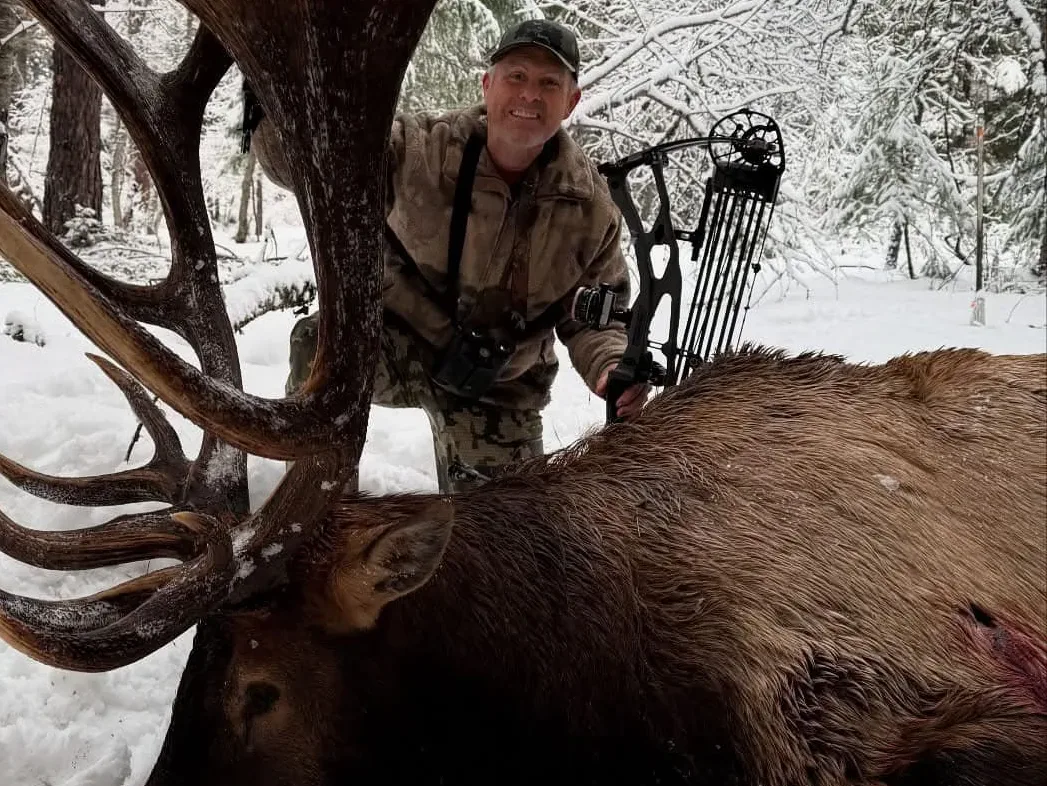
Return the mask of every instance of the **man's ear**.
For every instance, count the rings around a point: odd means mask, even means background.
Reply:
[[[442,500],[432,504],[421,512],[391,525],[373,540],[362,556],[364,572],[373,578],[373,592],[382,605],[416,590],[427,582],[439,565],[450,537],[453,524],[453,510],[450,501]]]
[[[565,120],[569,117],[576,107],[580,100],[581,94],[581,90],[575,82],[572,94],[569,101],[564,118]]]
[[[492,78],[490,69],[484,71],[481,82],[482,91],[485,100],[491,84]]]

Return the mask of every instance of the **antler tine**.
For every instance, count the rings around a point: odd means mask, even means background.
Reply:
[[[0,591],[0,616],[3,609],[3,598],[13,607],[17,607],[25,623],[31,616],[34,620],[35,626],[50,633],[87,633],[112,625],[135,610],[153,596],[158,589],[179,575],[181,567],[169,567],[134,578],[114,587],[84,598],[58,601],[27,599]],[[35,604],[35,609],[30,611],[27,604]]]
[[[205,552],[189,563],[132,580],[104,593],[74,601],[49,601],[25,598],[0,591],[0,638],[32,658],[57,668],[88,672],[105,671],[129,664],[155,651],[187,630],[226,596],[235,568],[232,546],[227,533],[215,520],[198,514],[180,513],[171,517],[206,539]],[[128,601],[137,601],[144,597],[145,601],[127,613]]]
[[[109,506],[151,501],[176,502],[180,499],[191,465],[182,450],[180,439],[159,408],[153,403],[144,389],[129,375],[102,357],[87,354],[119,388],[155,443],[154,458],[144,467],[104,475],[78,478],[64,478],[38,473],[0,454],[0,474],[26,492],[51,501],[82,506]]]
[[[250,0],[224,0],[220,5],[204,0],[182,0],[224,44],[254,89],[286,154],[310,242],[316,273],[320,321],[315,363],[299,394],[303,402],[336,417],[332,438],[358,457],[366,424],[370,386],[367,372],[373,365],[381,317],[381,259],[382,255],[385,151],[403,74],[436,0],[362,0],[353,3],[311,0],[280,6],[282,25],[271,25],[272,8]],[[315,31],[305,48],[299,40],[301,30]],[[274,68],[279,62],[295,62],[295,68]],[[331,62],[346,62],[345,68],[331,69]],[[346,297],[346,282],[351,282],[353,297]],[[329,174],[336,168],[341,176],[333,181]]]
[[[169,642],[218,605],[238,602],[283,580],[287,561],[312,534],[333,500],[340,495],[349,470],[336,453],[326,453],[297,462],[263,506],[235,530],[236,550],[229,532],[211,517],[189,512],[157,512],[119,518],[97,527],[65,532],[42,532],[25,529],[0,513],[0,551],[20,561],[43,568],[61,570],[95,568],[158,557],[186,558],[203,546],[205,553],[183,566],[150,573],[88,598],[69,601],[47,601],[23,598],[0,591],[0,637],[32,658],[56,667],[84,671],[103,671],[133,662]],[[332,481],[315,486],[317,477],[335,477]]]
[[[197,111],[203,112],[210,96],[232,64],[232,59],[220,42],[207,27],[199,25],[188,52],[175,70],[161,76],[160,82],[172,88],[172,93],[181,92],[187,94],[171,99],[174,106],[181,106],[183,101],[188,99],[197,103]]]
[[[66,478],[39,473],[0,454],[0,475],[24,491],[40,498],[59,503],[90,507],[118,505],[152,501],[173,502],[177,499],[179,486],[170,474],[151,465],[139,468],[103,475],[71,478]]]
[[[188,559],[199,551],[201,537],[172,522],[171,511],[164,511],[119,516],[101,525],[66,531],[44,531],[30,529],[15,523],[0,510],[0,552],[28,565],[49,570],[84,570],[158,558]]]
[[[190,466],[190,459],[186,458],[177,432],[150,397],[148,391],[140,385],[136,379],[122,369],[102,357],[88,352],[87,357],[103,370],[124,395],[139,421],[153,440],[154,450],[153,457],[146,468],[161,473],[166,483],[162,491],[167,493],[158,499],[171,502],[175,501],[180,493]]]
[[[172,476],[180,478],[184,476],[189,466],[189,462],[183,451],[180,438],[163,413],[150,398],[147,392],[134,378],[104,358],[87,352],[87,357],[100,367],[105,374],[116,384],[124,395],[132,410],[154,442],[155,454],[150,466],[157,465],[170,469]]]
[[[0,474],[25,491],[51,501],[87,506],[108,506],[150,501],[176,502],[180,496],[191,464],[183,453],[177,434],[140,385],[131,377],[105,359],[89,354],[90,358],[116,383],[152,438],[156,447],[153,459],[144,467],[105,475],[77,478],[62,478],[36,472],[0,454]]]

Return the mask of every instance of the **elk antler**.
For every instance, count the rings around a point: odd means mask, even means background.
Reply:
[[[173,504],[166,510],[117,518],[100,526],[63,533],[29,530],[0,515],[0,550],[27,563],[53,569],[96,567],[161,556],[187,560],[179,567],[156,571],[90,598],[64,601],[30,600],[0,592],[0,637],[38,660],[67,669],[103,670],[131,662],[168,642],[217,605],[234,603],[282,579],[285,564],[339,495],[362,450],[370,399],[372,366],[378,343],[385,148],[402,75],[435,0],[184,0],[203,22],[181,66],[164,75],[152,71],[84,0],[24,0],[24,4],[99,83],[124,121],[156,183],[171,234],[172,268],[163,283],[148,287],[120,283],[90,268],[50,235],[6,188],[0,188],[0,252],[94,342],[131,374],[98,359],[153,435],[157,454],[147,467],[103,477],[70,480],[41,475],[1,458],[0,472],[34,494],[88,505],[156,498]],[[272,121],[294,171],[296,192],[312,248],[320,308],[319,344],[312,376],[299,394],[273,402],[243,392],[234,338],[218,282],[217,261],[199,174],[198,147],[206,100],[235,58]],[[261,508],[245,520],[246,473],[243,451],[297,462]],[[173,431],[133,378],[205,431],[197,460],[187,464]],[[200,358],[199,369],[185,362],[138,323],[160,325],[184,337]]]
[[[187,630],[210,608],[225,597],[235,567],[228,533],[212,519],[194,514],[177,514],[170,517],[206,539],[206,549],[202,555],[178,568],[155,572],[124,583],[113,589],[81,600],[54,602],[25,599],[0,591],[0,637],[34,659],[62,668],[91,671],[105,671],[140,659]]]

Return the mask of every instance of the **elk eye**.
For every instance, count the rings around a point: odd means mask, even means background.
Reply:
[[[251,719],[270,712],[281,695],[279,689],[272,684],[261,682],[252,682],[245,688],[244,709],[245,719]]]

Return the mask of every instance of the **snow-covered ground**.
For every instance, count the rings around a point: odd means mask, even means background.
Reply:
[[[137,786],[144,781],[162,741],[170,705],[191,641],[191,632],[141,662],[108,674],[88,675],[58,671],[39,665],[0,643],[0,783],[4,786]],[[903,352],[947,346],[975,346],[999,353],[1035,353],[1047,351],[1047,301],[1042,294],[987,294],[985,326],[971,326],[971,285],[962,279],[943,287],[862,268],[869,260],[850,253],[833,281],[822,275],[810,276],[809,287],[775,285],[749,315],[743,338],[792,350],[823,350],[842,354],[856,361],[878,362]],[[91,345],[40,295],[27,284],[0,284],[0,452],[39,471],[59,475],[86,475],[119,471],[136,422],[118,391],[84,355]],[[428,423],[421,412],[374,409],[361,470],[362,486],[374,492],[436,489]],[[272,398],[281,395],[286,372],[287,336],[295,317],[286,312],[269,314],[250,324],[238,339],[247,391]],[[0,556],[0,590],[44,598],[81,596],[146,571],[145,563],[72,575],[35,570]],[[562,369],[545,417],[547,450],[557,449],[603,420],[602,402],[589,393],[563,357]],[[47,529],[65,529],[99,523],[115,515],[114,509],[81,509],[37,501],[0,478],[0,509],[20,524]],[[272,489],[283,472],[282,464],[252,457],[248,464],[255,505]],[[190,456],[199,442],[199,431],[175,415],[172,419]],[[17,342],[2,333],[4,320],[26,325],[28,341]],[[144,435],[133,451],[132,464],[148,461],[152,445]],[[185,350],[178,340],[165,333],[172,346]]]

